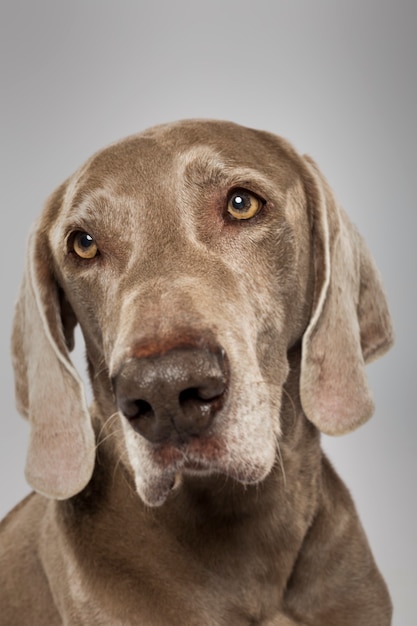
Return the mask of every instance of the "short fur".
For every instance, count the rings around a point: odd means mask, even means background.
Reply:
[[[26,270],[14,318],[13,353],[18,408],[32,424],[26,474],[35,491],[9,514],[0,527],[0,624],[4,626],[43,625],[246,626],[389,626],[392,607],[386,586],[375,564],[350,495],[320,449],[320,431],[342,435],[371,417],[373,406],[364,371],[365,362],[384,353],[392,343],[391,322],[379,277],[365,244],[340,207],[316,165],[278,137],[225,122],[187,121],[158,127],[122,141],[96,154],[52,195],[30,237]],[[119,378],[149,357],[160,363],[160,355],[214,353],[213,344],[223,357],[222,375],[227,384],[210,425],[191,437],[150,441],[135,430],[118,405]],[[82,383],[70,360],[74,327],[78,321],[84,335],[94,403],[87,407]],[[231,219],[225,208],[231,189],[246,188],[265,201],[261,212],[250,220]],[[79,259],[71,250],[73,232],[86,231],[96,239],[100,254],[92,260]],[[129,389],[138,384],[133,375],[126,383]]]

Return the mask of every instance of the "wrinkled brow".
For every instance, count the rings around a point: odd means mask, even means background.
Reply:
[[[282,188],[259,170],[252,167],[239,165],[229,157],[224,156],[220,153],[205,147],[194,148],[181,156],[179,160],[180,166],[180,175],[186,187],[211,188],[216,187],[220,188],[241,187],[247,186],[259,191],[263,190],[268,195],[284,199],[285,188]]]
[[[64,239],[68,232],[75,229],[88,230],[92,228],[94,232],[103,234],[115,230],[115,208],[123,206],[123,224],[126,229],[134,228],[134,217],[137,212],[137,203],[128,194],[124,195],[110,191],[108,187],[91,190],[81,190],[68,199],[64,210],[52,229],[51,238],[56,244]]]

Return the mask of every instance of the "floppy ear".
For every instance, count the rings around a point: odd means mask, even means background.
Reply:
[[[308,170],[306,187],[312,214],[312,221],[315,267],[315,285],[313,307],[310,322],[303,336],[300,392],[302,405],[306,415],[322,432],[333,435],[349,432],[371,417],[374,407],[365,372],[365,363],[381,355],[391,347],[393,340],[393,332],[389,313],[379,274],[362,238],[336,202],[330,189],[314,162],[305,157]]]
[[[52,273],[49,246],[45,230],[39,225],[32,233],[29,239],[25,272],[15,312],[12,342],[12,354],[15,373],[16,401],[18,410],[30,421],[31,429],[25,474],[28,481],[35,490],[49,497],[60,499],[66,499],[81,491],[91,479],[95,458],[95,441],[82,382],[71,362],[68,351],[75,320],[65,303],[66,310],[61,311],[62,298]],[[68,324],[64,331],[63,319]]]

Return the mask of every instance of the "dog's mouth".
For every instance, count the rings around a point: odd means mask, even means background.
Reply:
[[[184,443],[171,441],[159,444],[146,444],[148,461],[146,474],[141,471],[135,473],[136,486],[139,494],[145,503],[150,506],[161,506],[170,495],[181,487],[183,480],[187,475],[203,478],[214,473],[224,473],[224,464],[222,460],[225,455],[225,446],[220,439],[213,436],[203,438],[193,438]]]
[[[152,446],[152,450],[151,454],[154,465],[162,474],[169,474],[173,475],[184,474],[197,475],[201,477],[220,472],[225,473],[225,465],[224,461],[226,454],[226,447],[221,438],[214,436],[207,436],[203,438],[199,437],[189,439],[185,442],[171,442]]]
[[[226,439],[216,434],[190,438],[185,443],[181,443],[172,441],[158,444],[152,444],[143,440],[145,447],[130,456],[134,471],[136,487],[139,495],[147,506],[161,506],[169,496],[180,489],[187,476],[202,480],[216,474],[225,476],[242,484],[253,484],[258,483],[265,479],[271,468],[271,463],[266,463],[261,454],[255,459],[253,455],[237,454],[232,454],[230,447],[226,443]]]
[[[228,448],[223,440],[217,436],[208,436],[203,438],[195,438],[182,445],[170,443],[161,444],[153,447],[152,456],[154,471],[152,479],[152,488],[150,481],[145,495],[142,491],[142,497],[150,504],[153,499],[158,500],[158,504],[163,502],[170,493],[179,489],[186,475],[203,479],[214,474],[226,476],[242,484],[256,484],[265,479],[270,470],[263,462],[257,462],[253,459],[241,457],[237,459],[230,456]]]

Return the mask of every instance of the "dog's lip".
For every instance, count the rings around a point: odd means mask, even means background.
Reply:
[[[187,443],[182,444],[170,442],[162,444],[152,444],[150,452],[151,470],[142,476],[137,483],[138,492],[146,504],[150,506],[161,506],[172,492],[176,492],[180,489],[186,476],[204,479],[209,476],[215,474],[223,475],[245,485],[257,484],[264,480],[272,468],[272,464],[253,463],[253,460],[237,459],[233,462],[229,455],[226,443],[222,438],[213,435],[193,439]]]
[[[197,471],[197,472],[202,471],[207,471],[207,464],[206,464],[201,461],[195,460],[191,460],[193,461],[185,461],[184,464],[184,469],[186,470],[190,470],[194,472]]]
[[[163,444],[159,444],[153,447],[153,458],[158,465],[165,469],[172,468],[197,472],[206,472],[216,465],[216,461],[224,455],[225,449],[225,445],[218,437],[212,436],[191,438],[187,443],[178,443],[168,442]]]

